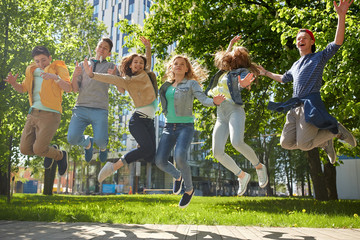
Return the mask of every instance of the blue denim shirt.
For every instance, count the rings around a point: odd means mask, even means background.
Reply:
[[[250,73],[249,69],[243,68],[239,68],[228,72],[227,77],[227,85],[232,99],[235,103],[239,105],[243,105],[243,102],[241,97],[241,93],[242,89],[238,81],[238,76],[242,77],[241,78],[241,79],[245,78],[248,73]],[[208,87],[205,92],[207,94],[209,90],[217,86],[220,76],[226,71],[220,70],[212,77],[212,78]]]
[[[194,98],[196,97],[203,105],[208,107],[215,106],[212,98],[208,98],[205,94],[197,81],[184,79],[176,86],[174,97],[175,111],[177,116],[192,116]],[[169,82],[165,82],[160,88],[159,92],[161,105],[162,105],[162,112],[166,117],[167,111],[167,100],[165,96],[168,87],[173,84]]]
[[[281,102],[277,103],[269,101],[268,108],[270,110],[281,112],[286,112],[293,108],[304,104],[304,113],[306,122],[310,123],[320,129],[327,129],[336,135],[338,132],[338,123],[336,119],[328,113],[324,104],[322,100],[319,92],[311,93],[304,97],[300,98],[295,97],[290,99],[285,102]]]

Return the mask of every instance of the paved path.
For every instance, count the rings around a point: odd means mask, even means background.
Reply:
[[[198,240],[202,239],[207,240],[233,240],[242,239],[246,240],[261,239],[272,239],[287,240],[291,239],[322,240],[336,239],[347,240],[345,239],[353,240],[360,239],[360,229],[343,229],[321,228],[285,228],[224,226],[190,225],[161,225],[147,224],[143,225],[129,224],[88,223],[70,223],[42,222],[0,221],[0,240],[15,239],[95,239],[117,239],[136,240],[140,239],[153,240],[161,239]]]

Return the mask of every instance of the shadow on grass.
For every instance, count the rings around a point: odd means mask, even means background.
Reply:
[[[141,239],[153,240],[158,239],[221,239],[225,240],[246,239],[253,239],[248,237],[252,235],[251,230],[241,228],[236,229],[230,228],[220,229],[216,227],[208,228],[204,225],[205,231],[201,227],[185,225],[179,226],[160,225],[160,229],[158,225],[136,225],[85,223],[59,223],[35,222],[0,221],[0,237],[5,239],[9,238],[13,239],[17,238],[36,239],[113,239],[130,239],[134,240]],[[280,239],[284,240],[293,239],[303,239],[312,240],[317,238],[314,236],[303,234],[289,234],[289,232],[283,229],[272,230],[258,229],[263,239]],[[255,239],[260,239],[257,235]]]

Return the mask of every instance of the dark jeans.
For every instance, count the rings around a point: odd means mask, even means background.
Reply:
[[[125,162],[129,164],[138,160],[143,159],[147,162],[153,163],[156,151],[155,133],[154,120],[149,118],[142,118],[136,111],[132,116],[129,122],[129,128],[130,132],[137,142],[139,147],[129,152],[125,155]]]

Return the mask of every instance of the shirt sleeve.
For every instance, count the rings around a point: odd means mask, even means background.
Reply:
[[[197,81],[193,80],[192,81],[192,90],[194,95],[203,105],[208,107],[213,106],[214,106],[213,100],[212,98],[208,98],[205,94]]]

